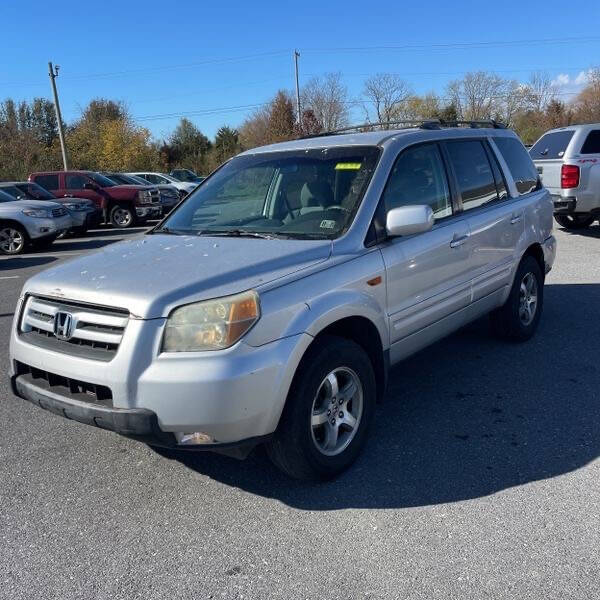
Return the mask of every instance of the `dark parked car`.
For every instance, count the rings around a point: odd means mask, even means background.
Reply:
[[[189,169],[175,169],[170,172],[171,176],[181,181],[189,182],[198,183],[202,182],[207,177],[197,175],[195,172]]]
[[[168,214],[181,199],[179,191],[175,186],[168,184],[153,184],[151,187],[159,190],[160,196],[160,200],[163,214]],[[113,172],[103,172],[101,173],[118,184],[129,185],[143,185],[148,186],[148,182],[142,178],[125,173]]]
[[[62,171],[58,172],[44,172],[34,173],[29,176],[29,181],[35,182],[53,193],[58,197],[80,197],[92,200],[99,209],[103,212],[104,220],[119,228],[125,228],[144,221],[150,218],[160,218],[162,211],[160,201],[160,194],[157,189],[139,185],[120,185],[101,174],[90,171]]]
[[[91,200],[84,198],[76,198],[66,197],[58,198],[53,194],[36,183],[24,181],[26,182],[4,182],[0,183],[0,191],[7,193],[17,200],[33,200],[57,203],[61,204],[68,212],[71,217],[73,225],[70,230],[71,233],[82,235],[90,228],[97,226],[100,222],[102,217],[102,212]]]

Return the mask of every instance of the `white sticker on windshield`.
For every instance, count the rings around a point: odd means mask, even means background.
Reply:
[[[336,221],[332,220],[322,220],[320,224],[320,228],[330,229],[334,229],[335,227]]]

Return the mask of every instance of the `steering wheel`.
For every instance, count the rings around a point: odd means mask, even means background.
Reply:
[[[326,207],[326,210],[336,209],[339,210],[349,213],[351,212],[349,209],[340,205],[334,205]]]

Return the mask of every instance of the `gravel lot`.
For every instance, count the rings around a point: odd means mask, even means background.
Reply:
[[[600,275],[600,226],[583,233],[556,232],[559,243],[557,262],[547,281],[544,314],[538,335],[526,345],[507,345],[490,338],[485,318],[406,361],[393,370],[386,401],[379,409],[371,440],[357,465],[333,483],[317,485],[289,481],[273,469],[260,449],[244,462],[208,453],[167,459],[144,445],[54,416],[10,395],[7,373],[8,334],[16,299],[25,278],[72,255],[122,238],[122,231],[97,231],[89,238],[57,242],[48,252],[0,260],[0,586],[1,599],[180,598],[409,598],[436,599],[529,598],[592,599],[600,597]]]

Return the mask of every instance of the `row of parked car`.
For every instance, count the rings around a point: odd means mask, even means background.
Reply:
[[[129,173],[84,171],[80,170],[31,173],[27,181],[0,182],[0,254],[15,255],[24,252],[28,247],[41,248],[49,246],[54,240],[67,234],[82,235],[89,229],[105,223],[121,229],[144,223],[150,219],[158,219],[169,213],[178,202],[193,190],[204,178],[186,169],[178,169],[169,174],[143,171]]]

